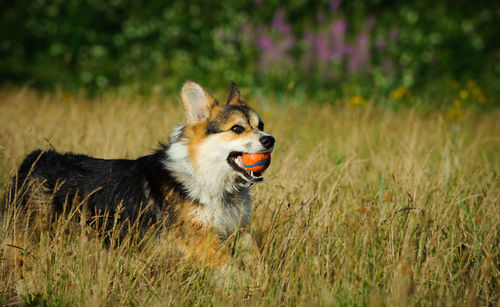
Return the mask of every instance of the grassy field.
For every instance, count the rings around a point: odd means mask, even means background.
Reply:
[[[253,190],[252,234],[259,244],[261,259],[259,265],[246,268],[246,276],[230,276],[226,286],[216,283],[214,276],[220,273],[193,266],[183,261],[161,244],[161,235],[149,240],[140,248],[134,246],[109,248],[84,225],[71,224],[62,219],[48,231],[41,231],[39,245],[27,247],[26,262],[14,268],[0,262],[0,299],[4,304],[91,305],[135,305],[142,306],[187,305],[371,305],[403,306],[407,305],[498,305],[500,300],[500,186],[500,115],[497,111],[486,114],[465,113],[462,119],[448,119],[446,115],[437,111],[424,114],[417,107],[396,112],[369,106],[351,106],[347,102],[333,106],[284,104],[262,100],[249,102],[263,117],[266,127],[277,139],[273,161],[263,183]],[[84,153],[104,158],[131,158],[150,153],[160,140],[166,140],[174,125],[182,124],[184,119],[179,97],[163,101],[155,98],[136,101],[110,97],[97,100],[88,100],[61,95],[39,96],[26,90],[0,92],[0,169],[1,197],[23,156],[37,147]],[[10,211],[5,213],[0,226],[0,242],[5,241]],[[245,255],[237,254],[233,262],[237,263]]]

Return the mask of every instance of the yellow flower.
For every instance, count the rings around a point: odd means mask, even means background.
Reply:
[[[466,84],[467,88],[472,91],[475,88],[477,88],[477,85],[474,80],[470,79],[469,79]]]
[[[480,103],[485,103],[486,101],[485,97],[482,92],[480,92],[475,95],[476,100]]]
[[[354,106],[357,105],[362,105],[364,106],[368,104],[368,101],[364,98],[361,96],[357,95],[350,98],[349,103]]]
[[[485,103],[486,101],[485,97],[481,89],[480,88],[476,88],[472,91],[472,95],[477,102],[481,103]]]
[[[469,96],[469,92],[466,90],[461,90],[459,93],[460,98],[465,100]]]
[[[460,119],[464,117],[464,111],[462,109],[456,108],[450,108],[447,113],[447,117],[451,119]]]
[[[399,101],[398,100],[406,99],[411,100],[412,96],[412,94],[408,87],[403,86],[395,90],[391,91],[391,95],[392,99]]]
[[[448,109],[447,114],[447,118],[452,119],[458,119],[456,120],[463,118],[465,114],[464,110],[462,110],[461,105],[461,101],[457,100],[454,101],[454,106]]]

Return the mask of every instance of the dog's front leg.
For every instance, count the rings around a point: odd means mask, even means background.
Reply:
[[[230,251],[226,245],[222,243],[213,230],[202,227],[197,227],[195,225],[192,227],[184,227],[183,231],[181,243],[179,244],[186,257],[187,258],[203,265],[213,268],[220,268],[230,263],[231,255]]]

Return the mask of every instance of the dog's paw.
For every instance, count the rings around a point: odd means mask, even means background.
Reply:
[[[243,287],[250,284],[251,280],[250,275],[246,272],[242,270],[237,266],[233,264],[227,264],[215,270],[212,276],[212,279],[216,288],[227,290]]]
[[[247,272],[251,273],[252,276],[256,275],[259,276],[261,275],[263,271],[260,251],[258,247],[250,233],[246,232],[241,234],[240,238],[239,238],[235,247],[235,253],[234,255],[235,261],[238,261],[239,267]]]

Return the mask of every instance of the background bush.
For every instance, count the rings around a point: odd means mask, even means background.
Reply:
[[[253,87],[311,94],[320,97],[328,97],[337,92],[368,96],[374,90],[385,93],[400,87],[413,88],[425,87],[428,93],[439,93],[452,88],[453,81],[465,83],[471,79],[491,97],[496,96],[500,70],[499,38],[497,27],[500,15],[500,8],[491,1],[421,1],[411,4],[401,1],[314,1],[292,0],[288,1],[266,0],[220,2],[216,1],[174,1],[74,0],[70,1],[19,0],[0,3],[0,82],[28,83],[35,87],[50,88],[58,87],[72,91],[84,90],[89,93],[116,88],[122,93],[159,91],[166,92],[176,91],[185,79],[195,79],[212,88],[227,85],[231,81]]]

